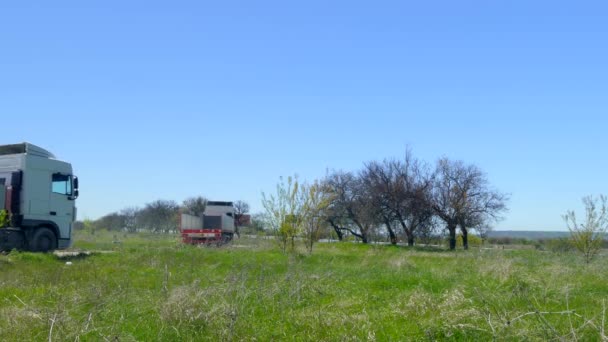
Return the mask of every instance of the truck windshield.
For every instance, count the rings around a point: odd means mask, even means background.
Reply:
[[[54,193],[66,195],[71,195],[72,193],[70,177],[69,175],[65,175],[57,173],[52,175],[52,192]]]

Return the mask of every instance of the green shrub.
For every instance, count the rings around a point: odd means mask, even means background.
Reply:
[[[482,239],[475,235],[469,234],[468,237],[468,246],[471,247],[480,247],[482,244]],[[456,244],[457,248],[462,248],[463,246],[463,241],[462,234],[458,234],[456,238]],[[443,243],[447,246],[449,246],[449,239],[445,239]]]
[[[10,216],[7,210],[0,210],[0,228],[3,228],[9,226],[10,222]]]
[[[569,252],[574,251],[574,247],[571,241],[567,238],[558,238],[554,239],[550,239],[545,242],[545,244],[548,250],[557,253],[565,253]]]

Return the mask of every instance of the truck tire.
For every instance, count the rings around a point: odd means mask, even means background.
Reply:
[[[222,237],[221,244],[227,244],[231,242],[233,238],[233,233],[222,233]]]
[[[57,239],[55,235],[49,228],[43,227],[39,227],[35,231],[31,240],[29,244],[30,250],[36,252],[47,252],[55,250],[57,247]]]

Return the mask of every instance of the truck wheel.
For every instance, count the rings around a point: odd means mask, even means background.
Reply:
[[[229,233],[223,233],[222,236],[222,244],[226,244],[233,240],[233,234]]]
[[[31,251],[38,252],[48,252],[53,250],[57,248],[57,240],[55,234],[49,229],[45,227],[40,227],[35,231],[31,241],[29,245]]]

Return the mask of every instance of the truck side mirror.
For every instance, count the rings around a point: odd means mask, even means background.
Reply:
[[[79,195],[79,190],[77,189],[75,189],[72,191],[72,195],[71,195],[67,198],[70,200],[75,200],[77,199]]]
[[[78,177],[74,177],[73,180],[73,187],[75,190],[79,189],[79,184]],[[75,193],[77,197],[77,192],[75,192]]]

